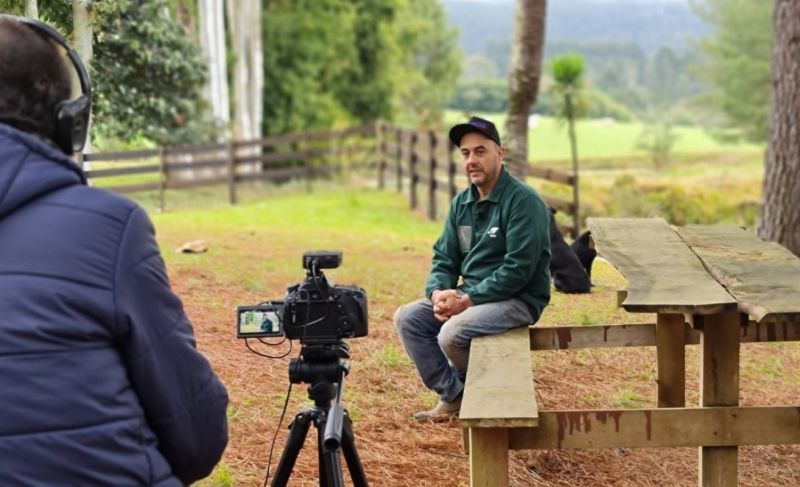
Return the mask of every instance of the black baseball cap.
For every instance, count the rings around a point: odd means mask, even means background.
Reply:
[[[471,117],[468,123],[453,126],[449,132],[449,137],[452,143],[457,146],[460,146],[460,142],[464,135],[468,133],[475,132],[481,133],[493,141],[499,146],[501,146],[500,138],[495,126],[492,122],[478,117]]]

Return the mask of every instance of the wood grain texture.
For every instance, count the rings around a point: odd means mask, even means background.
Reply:
[[[788,406],[770,407],[718,407],[696,408],[667,408],[632,410],[571,410],[555,411],[543,410],[539,412],[539,425],[535,428],[517,428],[509,430],[509,449],[633,448],[719,446],[778,444],[800,444],[800,407]]]
[[[663,219],[623,218],[590,218],[587,223],[599,254],[619,270],[628,281],[627,293],[621,307],[630,312],[640,312],[706,314],[732,311],[737,309],[735,301],[716,280],[709,275],[698,258],[675,231]]]
[[[700,407],[718,406],[737,406],[739,402],[739,374],[740,350],[739,331],[742,315],[736,312],[717,315],[704,316],[703,332],[701,334],[700,382],[701,386]],[[699,449],[699,485],[703,487],[723,487],[736,485],[738,474],[737,465],[738,451],[736,446],[704,446]],[[768,424],[762,424],[761,428],[766,428]]]
[[[657,380],[657,401],[659,407],[685,407],[685,325],[683,315],[675,314],[658,314],[656,326]]]
[[[528,327],[520,327],[504,333],[474,338],[471,343],[470,356],[464,394],[460,411],[459,420],[462,427],[512,427],[533,426],[537,424],[538,410],[535,400],[529,334]]]
[[[709,273],[725,287],[728,292],[737,300],[740,312],[750,315],[755,322],[800,322],[800,259],[778,244],[761,240],[755,235],[735,226],[714,226],[692,225],[677,230],[681,236],[702,261]]]
[[[470,476],[470,487],[505,487],[509,486],[508,459],[508,430],[504,428],[469,428],[470,445],[469,452]]]

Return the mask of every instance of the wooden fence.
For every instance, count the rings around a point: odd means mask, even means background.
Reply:
[[[451,200],[466,182],[456,161],[453,146],[445,134],[430,130],[407,129],[382,122],[343,129],[289,134],[258,139],[86,155],[84,161],[91,165],[86,175],[92,182],[112,191],[127,193],[149,191],[157,193],[160,209],[165,209],[165,192],[172,190],[224,185],[228,187],[228,197],[231,204],[237,204],[237,183],[257,181],[283,181],[293,178],[304,178],[310,191],[313,179],[339,172],[377,177],[377,186],[382,190],[392,183],[398,192],[407,192],[411,209],[416,210],[424,204],[427,216],[433,220],[444,214]],[[576,176],[555,170],[531,165],[527,176],[571,187],[573,202],[543,194],[545,201],[553,208],[572,217],[573,227],[562,227],[562,233],[578,236],[579,227]]]
[[[424,194],[427,216],[435,220],[439,215],[439,209],[442,205],[442,199],[438,195],[444,195],[447,203],[461,190],[466,182],[463,176],[455,176],[461,172],[454,153],[455,148],[446,135],[437,131],[409,129],[394,126],[387,123],[379,122],[375,125],[376,164],[378,169],[378,187],[382,189],[387,186],[387,180],[392,180],[398,192],[407,191],[411,208],[416,210],[421,206],[420,197]],[[576,237],[579,233],[580,228],[577,179],[575,175],[548,168],[540,167],[530,163],[527,177],[569,186],[573,197],[571,201],[545,194],[541,195],[548,205],[556,210],[572,217],[572,227],[561,227],[562,233]]]
[[[289,134],[253,140],[235,141],[186,146],[176,146],[123,152],[88,154],[83,159],[92,168],[85,172],[92,183],[118,193],[131,193],[149,191],[157,192],[160,209],[165,209],[165,191],[224,185],[228,187],[228,197],[231,204],[238,203],[237,183],[252,181],[268,181],[279,182],[294,178],[304,178],[310,192],[312,180],[324,175],[360,170],[375,163],[359,164],[357,159],[374,158],[373,124],[345,129]]]

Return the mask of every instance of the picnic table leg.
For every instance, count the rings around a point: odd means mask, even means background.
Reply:
[[[470,487],[509,487],[508,463],[508,428],[481,428],[469,428],[469,439]]]
[[[685,322],[683,314],[658,314],[656,324],[657,378],[658,389],[657,391],[658,407],[685,407]]]
[[[701,353],[700,370],[701,392],[700,402],[701,407],[716,406],[738,406],[739,390],[740,313],[732,313],[703,316],[703,324],[701,332]],[[704,487],[737,486],[737,468],[738,446],[729,447],[699,447],[699,486]]]

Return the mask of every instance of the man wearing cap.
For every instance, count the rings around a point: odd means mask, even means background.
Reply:
[[[434,408],[414,415],[417,421],[448,419],[456,415],[460,407],[468,361],[470,341],[473,337],[498,333],[535,323],[550,300],[550,275],[549,214],[547,206],[534,190],[510,174],[501,163],[505,152],[493,122],[472,116],[468,123],[456,125],[449,132],[450,139],[459,149],[470,186],[454,198],[442,234],[433,247],[434,254],[424,298],[400,307],[395,314],[396,328],[425,385],[439,394],[440,400]]]

